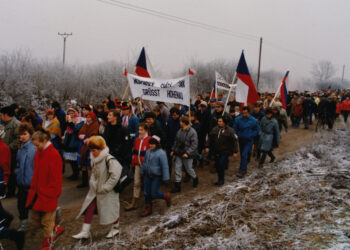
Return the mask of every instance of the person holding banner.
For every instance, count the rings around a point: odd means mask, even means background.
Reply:
[[[173,144],[172,151],[170,157],[175,156],[175,177],[174,188],[170,191],[173,193],[181,192],[182,167],[184,165],[186,172],[192,177],[193,181],[193,187],[198,187],[198,178],[193,168],[193,159],[196,154],[198,146],[198,139],[196,131],[191,127],[189,119],[187,116],[183,116],[180,120],[181,129],[177,132],[174,145]]]
[[[248,107],[243,107],[242,115],[236,118],[233,127],[234,131],[237,133],[239,141],[240,153],[241,160],[239,172],[236,177],[243,178],[247,171],[247,167],[252,149],[253,142],[255,137],[259,134],[260,128],[258,123],[256,119],[252,117],[249,113]]]

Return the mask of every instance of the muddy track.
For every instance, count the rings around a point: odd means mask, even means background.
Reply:
[[[196,169],[199,179],[199,188],[193,189],[191,183],[182,183],[182,193],[173,196],[173,205],[169,210],[165,205],[164,201],[160,200],[154,202],[153,211],[153,216],[145,219],[138,217],[143,209],[144,202],[142,198],[139,203],[139,209],[131,212],[124,212],[123,206],[131,199],[132,187],[128,187],[121,196],[121,228],[122,232],[121,237],[134,237],[130,233],[136,228],[140,228],[143,230],[149,229],[159,224],[163,225],[173,211],[176,211],[182,207],[192,211],[189,207],[201,209],[205,209],[206,205],[201,203],[200,197],[206,197],[219,190],[212,184],[216,181],[216,174],[211,172],[212,166],[205,166],[201,169]],[[83,219],[75,220],[85,195],[88,189],[79,190],[74,187],[79,183],[77,182],[68,181],[65,177],[63,185],[63,193],[58,204],[63,208],[62,215],[62,224],[65,228],[65,232],[60,238],[55,247],[57,249],[71,249],[77,242],[70,236],[80,231]],[[292,129],[287,133],[282,132],[282,141],[279,148],[274,151],[277,159],[275,164],[286,159],[292,154],[299,149],[310,144],[318,143],[319,135],[314,133],[313,126],[309,130],[299,129]],[[254,188],[261,188],[263,184],[258,182],[263,178],[258,175],[256,183],[252,183],[244,188],[237,186],[235,195],[245,199],[247,203],[247,210],[240,211],[240,217],[251,216],[249,209],[257,209],[256,214],[264,215],[264,208],[254,208],[253,204],[258,198],[254,192]],[[42,237],[41,230],[32,227],[26,234],[26,240],[25,249],[38,249],[41,244]],[[217,232],[218,226],[211,226],[207,223],[202,225],[191,228],[192,235],[186,232],[187,237],[210,236]],[[238,169],[239,161],[231,158],[229,168],[226,173],[226,180],[227,186],[232,185],[239,181],[236,175]],[[95,218],[92,227],[93,242],[103,242],[105,236],[110,228],[98,225]],[[14,215],[18,216],[16,205],[16,199],[8,199],[3,202],[5,208],[9,210]],[[278,199],[281,194],[279,189],[269,189],[265,195],[272,201]],[[135,248],[150,247],[155,239],[152,237],[129,247]],[[252,160],[248,167],[248,176],[255,175],[258,170],[256,161]],[[264,185],[272,185],[276,186],[289,175],[281,175],[280,178],[272,178]],[[224,191],[207,204],[219,203],[228,199],[226,194]],[[236,221],[239,230],[247,230],[241,226],[246,225],[244,219],[240,222],[239,218],[233,216],[229,219]],[[268,228],[272,226],[278,227],[278,223],[271,224],[271,220],[267,218],[265,224],[262,222],[262,227]],[[188,219],[174,217],[176,227],[180,224],[185,224]],[[14,245],[7,241],[1,241],[5,249],[13,249]],[[273,238],[278,238],[278,235],[268,234],[269,230],[266,230],[266,240]],[[232,233],[232,228],[222,229],[222,233],[229,235]],[[185,246],[178,242],[171,247],[178,248],[182,248]],[[218,224],[222,223],[228,218],[216,218]],[[18,218],[11,224],[15,229],[18,225]],[[272,168],[268,168],[261,173],[268,175]],[[171,187],[163,186],[162,191],[168,191]],[[91,246],[89,242],[83,242],[83,246]],[[232,203],[232,209],[241,205]],[[70,172],[68,168],[64,176],[68,176]],[[285,209],[286,213],[291,212],[281,206],[280,209]],[[164,228],[170,228],[175,225],[168,225]],[[277,243],[270,247],[279,247]],[[247,190],[251,195],[246,197]],[[177,235],[180,239],[185,236]],[[159,235],[155,234],[156,237],[163,238]],[[302,203],[296,205],[303,207]],[[252,228],[255,226],[250,222]],[[106,249],[111,248],[110,244]],[[221,190],[226,190],[224,186]],[[282,223],[289,223],[285,221]]]

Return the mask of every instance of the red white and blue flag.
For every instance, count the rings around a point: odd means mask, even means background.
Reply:
[[[287,105],[288,91],[287,93],[286,82],[287,78],[289,74],[289,70],[288,70],[285,75],[282,81],[280,89],[280,97],[282,104],[283,109],[287,110],[286,109]]]
[[[147,65],[147,60],[145,51],[144,46],[142,49],[139,57],[136,64],[135,71],[136,75],[147,78],[151,78],[151,76],[148,70]]]
[[[211,100],[212,99],[216,98],[216,82],[215,80],[212,86],[211,98],[210,96]]]
[[[127,66],[123,67],[123,72],[124,76],[127,76],[128,75],[128,71],[126,67]]]
[[[188,73],[189,75],[193,75],[192,76],[196,74],[196,71],[190,68],[189,67]]]
[[[252,78],[249,72],[243,50],[236,70],[237,81],[236,94],[236,101],[239,102],[247,104],[254,104],[258,101],[259,97],[258,93],[255,86]]]

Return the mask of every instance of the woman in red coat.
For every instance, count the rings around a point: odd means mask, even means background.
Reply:
[[[348,118],[348,116],[350,112],[350,96],[347,96],[345,100],[342,102],[341,107],[341,111],[344,118],[344,122],[346,123]]]
[[[132,202],[125,208],[126,211],[130,211],[135,209],[137,208],[136,204],[138,199],[140,198],[141,188],[141,167],[143,163],[146,152],[149,148],[149,141],[151,137],[148,134],[149,128],[147,124],[143,123],[141,123],[138,128],[139,133],[139,137],[136,138],[134,144],[132,155],[132,161],[131,166],[135,168],[134,175],[134,186]]]
[[[44,230],[44,239],[42,245],[42,249],[49,249],[50,245],[56,241],[59,235],[63,233],[64,229],[61,227],[55,224],[56,210],[58,203],[58,199],[62,191],[62,160],[58,151],[54,147],[50,141],[50,134],[44,130],[36,131],[32,138],[32,142],[37,149],[34,159],[34,171],[28,195],[26,206],[31,209],[31,217],[33,221],[40,223]]]

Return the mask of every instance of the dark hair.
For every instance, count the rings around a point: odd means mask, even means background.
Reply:
[[[51,106],[54,108],[60,108],[60,104],[56,101],[54,101]]]
[[[35,130],[37,130],[41,128],[41,125],[35,115],[36,114],[32,112],[28,112],[23,115],[22,120],[27,121],[25,122],[30,122],[32,126]]]
[[[145,115],[145,119],[149,118],[153,118],[155,121],[156,117],[156,116],[154,112],[146,112]]]
[[[249,108],[246,106],[245,105],[242,109],[242,111],[247,110],[249,113]]]
[[[265,108],[265,115],[269,114],[273,114],[273,110],[271,108],[267,108],[266,110]]]
[[[27,110],[25,108],[21,107],[21,109],[20,107],[17,113],[18,118],[21,120],[22,117],[26,114]]]
[[[228,121],[225,116],[221,116],[217,119],[220,120],[218,119],[222,119],[225,124],[226,125]]]
[[[156,148],[160,148],[161,146],[159,141],[154,138],[150,138],[149,143],[149,144],[156,145]]]
[[[91,107],[87,104],[84,104],[82,108],[83,109],[87,109],[85,110],[91,111]]]
[[[189,125],[189,117],[187,116],[182,116],[180,120],[180,121],[186,125]]]
[[[31,136],[34,134],[34,128],[30,125],[26,123],[23,123],[19,125],[17,129],[18,136],[19,135],[25,134],[23,133],[27,131]]]
[[[108,120],[107,115],[108,117],[108,113],[104,112],[103,111],[101,115],[100,116],[100,117],[103,121],[107,121]]]
[[[12,107],[13,109],[14,110],[18,108],[19,108],[18,104],[14,103],[10,105],[11,109]]]
[[[175,107],[172,107],[170,110],[170,115],[173,115],[175,113],[179,115],[181,114],[179,113],[181,113],[179,109]]]
[[[142,127],[144,130],[149,131],[149,127],[146,123],[142,122],[143,123],[140,123],[138,127]]]
[[[15,114],[14,109],[10,106],[6,106],[2,108],[1,107],[0,113],[5,114],[11,117],[13,117]]]
[[[120,118],[120,114],[116,109],[112,109],[108,111],[108,115],[109,113],[113,113],[113,116],[118,118],[117,119],[118,121]]]

